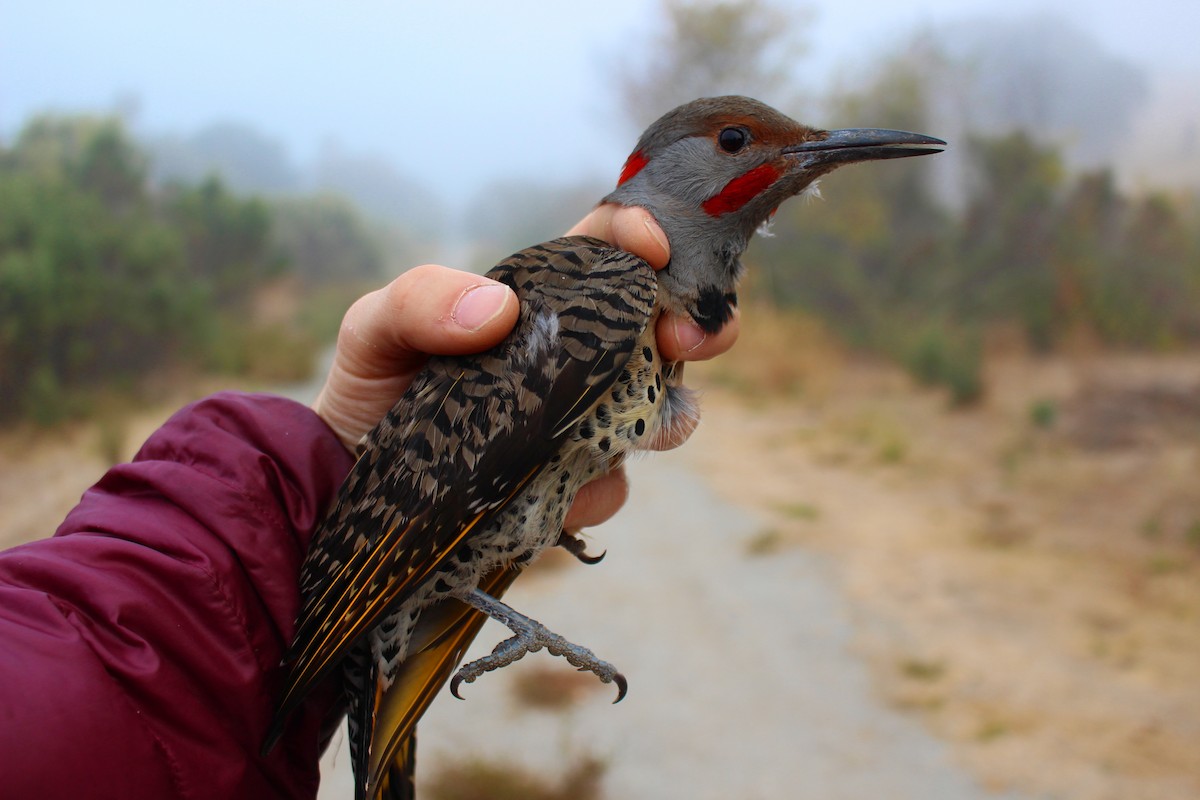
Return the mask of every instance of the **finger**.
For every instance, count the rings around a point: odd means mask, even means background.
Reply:
[[[622,249],[633,253],[646,261],[656,270],[664,268],[670,260],[670,250],[667,238],[653,216],[645,208],[620,206],[610,203],[599,206],[568,231],[567,235],[587,235],[602,239]]]
[[[664,312],[657,321],[656,338],[662,357],[669,361],[697,361],[711,359],[728,351],[736,342],[740,329],[740,312],[735,306],[732,316],[717,333],[707,334],[688,316]]]
[[[644,259],[656,269],[664,268],[670,260],[670,250],[665,235],[648,210],[638,207],[624,207],[609,203],[598,206],[569,231],[567,235],[589,235],[603,239]],[[713,358],[729,350],[737,339],[740,324],[738,310],[734,308],[733,317],[716,334],[706,334],[691,318],[667,313],[660,318],[656,332],[661,353],[669,360],[705,360]]]
[[[390,376],[417,368],[431,354],[451,355],[478,352],[499,343],[515,324],[518,314],[518,303],[514,293],[507,286],[482,276],[434,265],[425,265],[407,271],[384,288],[366,295],[353,305],[344,318],[338,344],[338,356],[347,370],[365,378]]]
[[[515,323],[519,308],[514,294],[506,286],[474,274],[428,265],[408,271],[386,287],[360,298],[344,316],[333,363],[326,381],[312,406],[350,450],[361,436],[373,427],[408,387],[417,371],[426,363],[429,353],[452,354],[481,351],[499,342]]]
[[[598,525],[606,521],[616,514],[626,501],[629,489],[628,480],[622,465],[586,484],[578,492],[563,524],[564,529],[573,530]]]

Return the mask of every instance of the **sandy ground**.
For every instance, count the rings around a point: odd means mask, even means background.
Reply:
[[[557,773],[563,762],[589,754],[605,760],[604,788],[610,798],[1022,798],[1192,800],[1200,795],[1200,486],[1200,359],[1109,359],[1093,361],[1009,362],[992,369],[993,392],[982,408],[949,414],[939,395],[914,389],[890,369],[845,365],[829,368],[802,390],[747,391],[738,375],[701,371],[699,382],[708,384],[705,423],[688,447],[634,464],[634,493],[625,512],[591,535],[610,556],[596,568],[570,564],[530,573],[508,595],[514,605],[618,664],[631,681],[628,699],[612,707],[609,687],[588,688],[566,711],[537,711],[517,697],[520,680],[560,674],[557,662],[542,653],[464,688],[466,702],[439,699],[421,728],[421,775],[432,775],[463,751]],[[85,487],[101,474],[115,439],[126,456],[169,411],[165,408],[113,429],[82,426],[51,435],[17,431],[0,435],[0,545],[49,534]],[[348,797],[347,758],[330,753],[330,779],[321,797]],[[1034,405],[1053,409],[1051,422],[1031,424]],[[481,652],[504,635],[489,625]]]
[[[136,415],[119,423],[74,423],[49,432],[28,427],[0,432],[0,549],[31,540],[50,536],[87,488],[100,478],[111,463],[110,452],[115,449],[123,461],[131,458],[136,449],[183,401]]]
[[[755,550],[779,555],[795,548],[827,556],[840,591],[853,609],[853,649],[871,665],[872,685],[893,707],[906,709],[954,747],[955,757],[988,786],[1056,798],[1183,800],[1200,796],[1200,506],[1200,358],[1080,358],[1040,362],[1018,357],[999,361],[991,370],[987,403],[968,412],[947,413],[940,395],[918,391],[892,370],[847,366],[820,390],[789,401],[710,391],[710,438],[690,453],[696,467],[722,495],[754,510],[763,522]]]

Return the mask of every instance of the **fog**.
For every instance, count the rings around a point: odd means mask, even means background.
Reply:
[[[122,0],[100,5],[73,0],[31,5],[4,0],[0,20],[0,134],[9,141],[31,115],[49,110],[123,113],[140,136],[169,145],[239,127],[278,145],[279,153],[257,160],[265,171],[275,159],[274,182],[280,186],[330,180],[330,162],[354,163],[381,183],[462,209],[473,202],[480,188],[517,175],[524,181],[608,182],[636,133],[621,112],[615,74],[644,57],[663,18],[655,0],[613,0],[603,5],[547,3],[497,4],[479,3],[412,4],[377,0],[344,4],[215,1],[203,4],[146,4]],[[1193,34],[1200,26],[1200,6],[1160,0],[1139,3],[1135,15],[1124,2],[1075,0],[1054,5],[1059,18],[1098,47],[1103,57],[1130,67],[1133,92],[1142,94],[1137,118],[1118,134],[1138,161],[1124,166],[1131,180],[1175,181],[1200,175],[1187,142],[1195,138],[1200,61]],[[865,0],[855,3],[781,3],[807,13],[799,38],[808,46],[795,65],[797,82],[811,98],[849,80],[918,31],[937,31],[952,38],[990,29],[978,20],[1016,20],[1038,13],[1043,3],[982,0],[921,0],[903,4]],[[1009,61],[1000,32],[994,62],[1029,69],[1016,51]],[[1102,117],[1110,86],[1096,84],[1091,108]],[[872,125],[872,120],[811,119],[819,125]],[[1189,156],[1191,168],[1163,168],[1162,160]],[[1145,120],[1153,120],[1152,135],[1172,147],[1148,146]],[[389,188],[374,188],[377,205],[388,207]],[[1014,106],[1000,103],[993,110],[1006,114]],[[818,107],[787,110],[820,115]],[[1071,34],[1063,41],[1066,51],[1076,47]]]

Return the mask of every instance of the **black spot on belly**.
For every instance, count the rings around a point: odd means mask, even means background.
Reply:
[[[606,453],[610,451],[611,443],[610,438],[606,436],[600,439],[598,443],[598,446],[601,451]]]
[[[647,399],[651,404],[655,402],[656,396],[655,387],[647,387]]]
[[[645,429],[645,423],[643,419],[640,418],[636,420],[634,427],[634,431],[635,435],[640,436],[644,435]]]
[[[647,363],[653,363],[653,353],[652,349],[648,346],[644,346],[642,351],[644,359]]]
[[[580,425],[578,431],[581,438],[586,439],[591,439],[594,435],[594,430],[590,421],[591,420],[585,420]]]

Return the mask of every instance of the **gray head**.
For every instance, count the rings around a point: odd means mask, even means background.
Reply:
[[[618,186],[603,201],[644,207],[652,212],[669,238],[672,254],[670,265],[660,273],[661,302],[673,311],[689,313],[707,332],[717,332],[730,317],[742,268],[740,258],[755,230],[767,220],[784,200],[803,191],[821,176],[845,163],[937,153],[943,141],[919,134],[879,129],[817,130],[798,123],[761,102],[737,95],[694,100],[667,113],[644,132],[622,170]]]

